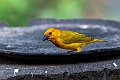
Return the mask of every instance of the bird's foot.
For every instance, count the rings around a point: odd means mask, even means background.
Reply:
[[[70,55],[72,53],[73,55],[74,51],[77,51],[74,49],[72,50],[68,51],[67,50],[66,55]]]

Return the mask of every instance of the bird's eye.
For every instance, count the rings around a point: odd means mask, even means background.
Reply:
[[[53,33],[51,32],[48,34],[51,35]]]

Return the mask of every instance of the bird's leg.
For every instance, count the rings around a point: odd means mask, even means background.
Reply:
[[[79,52],[81,52],[81,48],[78,47],[77,50]]]
[[[70,55],[68,54],[72,52],[77,50],[73,49],[71,50],[66,52],[67,55]]]
[[[72,52],[77,50],[75,49],[73,49],[69,51],[68,50],[66,54],[68,55]],[[81,52],[81,48],[79,46],[77,49],[78,52]]]

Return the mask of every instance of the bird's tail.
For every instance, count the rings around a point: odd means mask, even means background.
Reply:
[[[97,39],[96,38],[92,41],[95,42],[107,42],[107,40],[103,40]]]

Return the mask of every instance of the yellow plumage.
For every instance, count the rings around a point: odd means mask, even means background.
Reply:
[[[45,40],[49,40],[50,41],[56,46],[63,49],[73,50],[71,51],[77,50],[79,53],[81,51],[82,47],[86,46],[88,44],[96,42],[106,42],[106,40],[102,40],[94,38],[89,37],[84,34],[80,34],[80,33],[67,30],[60,30],[56,28],[49,28],[49,29],[45,31],[44,36],[43,42]]]

